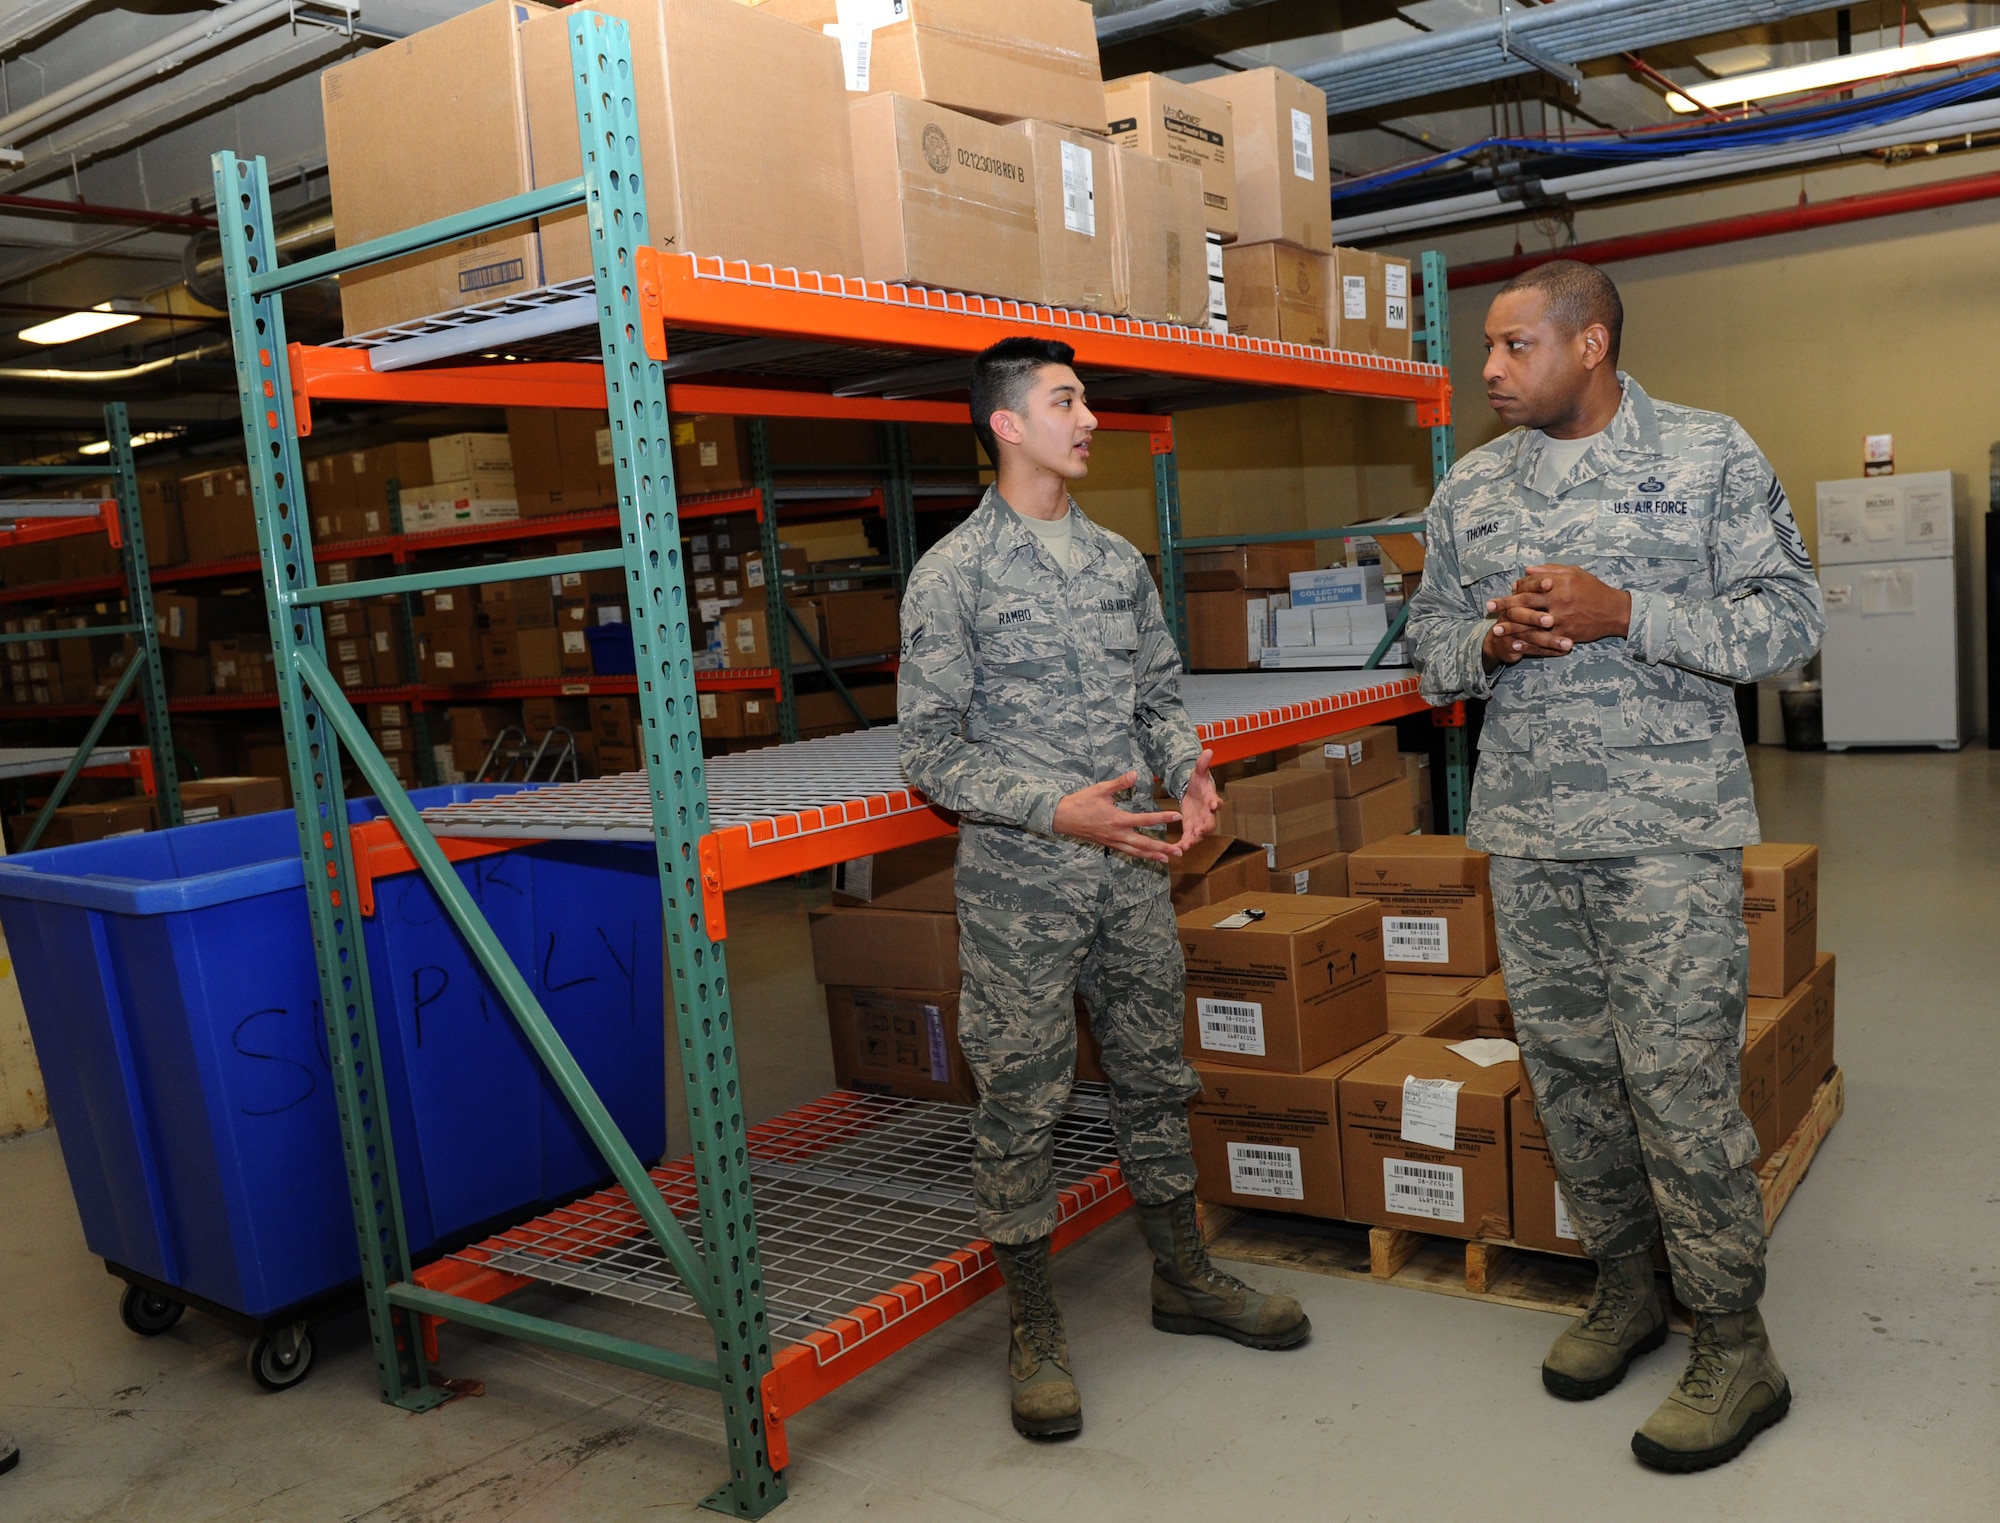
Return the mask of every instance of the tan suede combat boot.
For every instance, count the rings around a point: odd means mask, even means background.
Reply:
[[[1291,1296],[1259,1293],[1212,1265],[1200,1236],[1194,1195],[1190,1192],[1162,1205],[1138,1205],[1140,1229],[1153,1253],[1156,1267],[1151,1282],[1152,1318],[1155,1328],[1176,1334],[1212,1334],[1260,1350],[1288,1349],[1306,1340],[1311,1326],[1300,1304]]]
[[[1542,1365],[1542,1377],[1546,1390],[1565,1400],[1584,1401],[1604,1395],[1620,1383],[1633,1360],[1664,1345],[1667,1332],[1667,1316],[1654,1280],[1650,1252],[1600,1262],[1593,1299],[1583,1315],[1558,1337]]]
[[[1675,1390],[1632,1438],[1632,1450],[1645,1465],[1664,1471],[1684,1473],[1714,1468],[1736,1457],[1758,1433],[1784,1419],[1792,1400],[1789,1385],[1772,1352],[1759,1310],[1725,1314],[1696,1314],[1689,1363]]]
[[[1013,1381],[1011,1411],[1013,1424],[1021,1435],[1038,1440],[1073,1436],[1081,1427],[1080,1397],[1071,1374],[1065,1327],[1048,1278],[1049,1238],[1018,1245],[993,1244],[1005,1284],[1010,1312],[1009,1371]]]

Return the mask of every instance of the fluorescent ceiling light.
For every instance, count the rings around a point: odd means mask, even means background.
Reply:
[[[128,442],[135,448],[179,438],[184,430],[176,429],[165,431],[151,431],[134,434]],[[79,446],[77,453],[88,456],[108,455],[111,448],[109,440],[99,440]]]
[[[20,330],[16,336],[23,341],[44,345],[62,345],[93,336],[139,321],[142,314],[112,311],[109,303],[102,303],[90,310],[76,312]]]
[[[1690,86],[1666,97],[1672,110],[1685,114],[1704,108],[1723,109],[1762,99],[1835,88],[1863,81],[1933,69],[2000,54],[2000,27],[1940,37],[1912,45],[1821,59],[1809,63]]]

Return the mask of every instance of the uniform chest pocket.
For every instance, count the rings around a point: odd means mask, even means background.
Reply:
[[[1469,586],[1493,577],[1506,577],[1511,582],[1523,564],[1519,555],[1516,528],[1503,516],[1495,514],[1468,522],[1458,530],[1456,546],[1460,570],[1459,580],[1462,586]]]
[[[1059,629],[1042,611],[1030,605],[1010,605],[982,611],[975,628],[981,663],[996,673],[1012,677],[1037,678],[1049,676],[1066,668],[1066,644]]]
[[[1709,500],[1705,497],[1649,498],[1608,501],[1600,505],[1594,527],[1596,554],[1607,558],[1678,563],[1707,560],[1705,530],[1708,519]]]
[[[1110,612],[1103,615],[1103,642],[1106,651],[1129,658],[1138,646],[1136,616],[1129,612]]]

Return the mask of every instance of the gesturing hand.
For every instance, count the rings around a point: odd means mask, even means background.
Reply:
[[[1214,831],[1221,800],[1210,770],[1213,752],[1204,750],[1200,754],[1189,783],[1180,800],[1181,833],[1177,845],[1183,852]]]
[[[1116,795],[1136,785],[1138,775],[1130,771],[1121,777],[1095,784],[1063,797],[1054,813],[1053,828],[1056,833],[1103,846],[1127,856],[1165,864],[1179,858],[1186,842],[1170,843],[1141,833],[1144,828],[1164,827],[1183,821],[1183,815],[1172,812],[1133,813],[1117,806]]]
[[[1555,637],[1557,653],[1566,652],[1575,645],[1627,634],[1631,623],[1631,594],[1608,585],[1581,567],[1554,564],[1529,567],[1510,593],[1487,604],[1487,612],[1506,623]]]

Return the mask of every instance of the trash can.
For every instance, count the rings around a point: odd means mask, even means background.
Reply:
[[[138,1285],[266,1327],[288,1323],[358,1286],[359,1267],[293,816],[286,811],[46,850],[0,861],[0,910],[90,1251]],[[419,1256],[475,1238],[610,1178],[420,873],[377,879],[377,914],[364,923],[407,1231]],[[458,864],[458,870],[636,1151],[650,1162],[664,1153],[664,1002],[659,889],[650,845],[570,843],[528,846]],[[517,790],[519,785],[458,786],[414,792],[419,808]],[[380,816],[373,798],[349,802],[353,822]]]
[[[1794,751],[1820,751],[1825,749],[1823,737],[1823,703],[1821,685],[1815,681],[1802,681],[1780,690],[1785,748]]]

